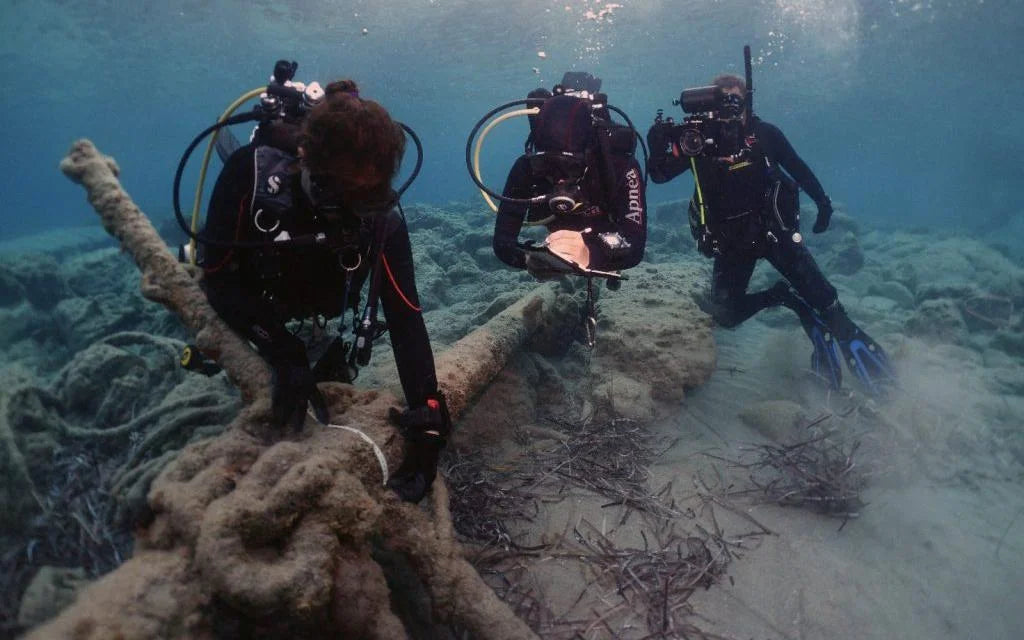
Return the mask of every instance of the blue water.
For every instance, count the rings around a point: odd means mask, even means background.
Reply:
[[[184,146],[243,91],[265,84],[276,58],[298,60],[298,80],[350,78],[420,134],[426,148],[425,166],[406,200],[440,203],[476,197],[463,162],[466,135],[479,117],[491,107],[557,81],[566,69],[584,69],[601,76],[612,103],[627,111],[644,132],[658,107],[673,112],[671,101],[683,87],[705,84],[719,71],[742,73],[742,45],[750,43],[755,54],[756,111],[782,128],[832,196],[856,216],[881,224],[910,225],[932,224],[972,230],[1021,214],[1012,190],[1024,177],[1016,151],[1024,144],[1024,75],[1017,60],[1024,38],[1024,4],[1016,0],[770,0],[605,2],[524,0],[497,3],[468,0],[153,2],[61,0],[5,0],[0,8],[0,51],[4,64],[2,98],[4,154],[0,155],[0,185],[4,206],[0,240],[59,226],[90,224],[93,216],[79,189],[61,176],[56,165],[74,138],[87,137],[119,161],[124,185],[144,211],[157,218],[170,215],[172,175]],[[499,189],[508,164],[519,150],[526,123],[515,121],[489,139],[484,162],[486,178]],[[653,202],[679,197],[687,188],[679,181],[649,189]]]

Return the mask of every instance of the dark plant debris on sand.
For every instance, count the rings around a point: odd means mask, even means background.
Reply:
[[[689,598],[698,589],[707,589],[724,575],[729,562],[769,532],[762,527],[748,534],[726,536],[714,515],[715,506],[730,506],[724,496],[696,492],[698,511],[675,503],[671,483],[652,491],[648,466],[674,443],[651,433],[642,423],[624,418],[590,421],[554,417],[539,425],[520,426],[515,437],[521,445],[535,443],[530,453],[511,462],[488,463],[481,454],[452,451],[447,455],[443,471],[451,488],[453,524],[469,550],[474,564],[499,596],[542,637],[558,639],[591,638],[720,638],[697,628]],[[607,500],[601,508],[618,507],[617,526],[623,526],[634,513],[641,520],[631,526],[640,533],[642,544],[617,544],[612,533],[582,517],[569,520],[559,536],[544,536],[534,545],[517,533],[552,504],[587,495]],[[576,565],[583,578],[579,593],[569,605],[556,612],[537,573],[552,563]],[[694,532],[683,531],[683,522],[692,522]]]
[[[114,524],[118,506],[106,488],[110,479],[122,461],[108,456],[96,443],[80,443],[74,447],[57,450],[48,473],[50,484],[47,494],[35,496],[43,511],[34,519],[26,535],[2,541],[4,553],[0,560],[0,614],[3,620],[2,637],[17,632],[20,628],[17,623],[19,603],[26,586],[40,567],[48,565],[63,567],[82,567],[86,576],[97,577],[119,566],[131,552],[132,540],[130,528]]]
[[[832,415],[826,414],[814,420],[804,428],[805,437],[793,443],[781,444],[771,443],[742,448],[741,460],[729,460],[732,465],[747,470],[750,487],[730,492],[732,496],[747,494],[758,496],[764,501],[782,505],[807,508],[819,513],[842,519],[840,529],[851,519],[857,517],[865,505],[860,495],[867,483],[867,471],[854,460],[862,442],[825,426]]]

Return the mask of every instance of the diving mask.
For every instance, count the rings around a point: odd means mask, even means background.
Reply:
[[[745,102],[742,96],[732,93],[726,93],[721,97],[720,104],[720,111],[724,117],[738,119],[743,115],[744,111]]]
[[[528,156],[531,170],[534,175],[546,178],[553,183],[578,181],[586,174],[587,165],[584,153],[549,151],[539,151]]]

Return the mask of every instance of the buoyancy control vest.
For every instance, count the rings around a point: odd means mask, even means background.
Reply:
[[[709,257],[740,252],[758,251],[762,242],[775,240],[784,232],[794,233],[799,230],[799,190],[795,182],[770,160],[764,147],[754,133],[750,133],[745,138],[740,152],[730,157],[691,157],[691,166],[695,187],[688,209],[691,232],[701,253]]]
[[[328,225],[317,218],[308,200],[301,192],[301,180],[296,168],[297,158],[287,151],[268,145],[256,146],[253,153],[254,181],[246,232],[249,237],[274,241],[270,245],[250,251],[251,271],[258,275],[263,296],[281,306],[283,314],[295,317],[317,314],[328,316],[340,315],[344,305],[351,309],[358,305],[359,287],[349,287],[347,303],[338,285],[344,281],[362,282],[371,263],[374,219],[353,218],[347,223]]]
[[[345,310],[352,309],[353,340],[342,347],[348,354],[348,377],[354,381],[359,367],[368,364],[373,343],[388,328],[377,317],[382,281],[382,263],[385,243],[400,214],[394,209],[371,216],[346,216],[329,224],[317,217],[315,209],[302,191],[301,173],[295,170],[297,158],[288,151],[263,144],[254,150],[254,183],[250,221],[256,233],[268,235],[276,241],[267,248],[256,249],[253,256],[260,274],[263,295],[280,308],[285,316],[300,318],[319,315],[326,317],[344,316]],[[363,312],[359,311],[361,289],[369,281]],[[296,237],[313,238],[312,242],[295,242]],[[391,279],[392,284],[405,301],[406,296]],[[277,238],[288,240],[277,247]]]

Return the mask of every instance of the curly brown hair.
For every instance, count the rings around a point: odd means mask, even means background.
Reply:
[[[737,76],[732,74],[722,74],[717,76],[712,80],[712,84],[724,90],[727,90],[737,88],[742,92],[746,92],[746,85],[744,80]]]
[[[342,188],[363,189],[369,181],[386,187],[397,172],[404,152],[405,142],[404,132],[381,105],[374,101],[359,98],[357,84],[349,79],[330,83],[326,88],[324,100],[312,109],[303,124],[299,139],[304,163],[312,174],[326,175],[337,181]]]

